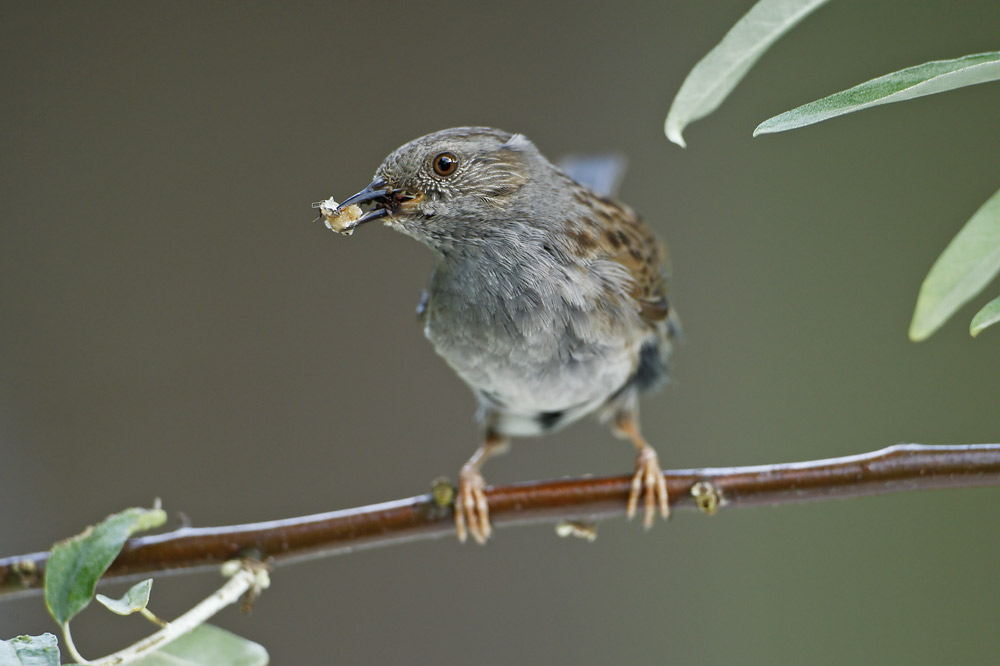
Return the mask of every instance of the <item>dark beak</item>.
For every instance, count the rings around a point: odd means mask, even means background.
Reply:
[[[377,199],[383,199],[383,202],[388,202],[389,196],[391,191],[387,182],[383,179],[379,178],[370,183],[366,188],[345,200],[338,206],[338,210],[350,205],[359,204]]]
[[[414,205],[423,200],[424,195],[419,192],[412,192],[402,188],[393,188],[384,178],[377,178],[361,191],[350,197],[338,205],[336,211],[339,212],[350,206],[373,203],[374,207],[367,211],[349,227],[353,229],[362,224],[403,212],[410,206]],[[313,204],[313,208],[321,208],[325,202],[318,202]]]
[[[340,203],[337,210],[341,210],[351,205],[358,205],[368,202],[375,202],[376,206],[358,219],[355,226],[385,217],[391,214],[390,206],[392,202],[393,191],[384,179],[378,178],[361,191]]]

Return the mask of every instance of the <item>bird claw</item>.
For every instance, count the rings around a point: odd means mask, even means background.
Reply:
[[[464,543],[469,533],[477,543],[484,544],[492,534],[492,529],[489,518],[489,510],[487,500],[484,492],[485,484],[484,479],[479,470],[467,464],[460,472],[454,511],[457,535],[460,542]]]
[[[632,519],[637,512],[640,495],[644,497],[643,527],[647,530],[653,526],[657,507],[661,516],[665,519],[669,517],[669,508],[666,482],[659,464],[657,454],[651,446],[645,445],[640,449],[636,461],[636,470],[631,481],[627,507],[627,518]]]

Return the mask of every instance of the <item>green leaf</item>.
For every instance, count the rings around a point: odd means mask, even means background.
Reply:
[[[39,636],[31,636],[23,635],[7,641],[0,641],[0,666],[60,666],[60,652],[58,648],[56,637],[50,633],[45,633]]]
[[[212,625],[203,624],[159,650],[131,663],[135,666],[263,666],[269,663],[269,656],[263,646]]]
[[[974,338],[984,329],[994,324],[1000,323],[1000,297],[997,297],[981,309],[973,318],[970,325],[970,333]]]
[[[716,46],[691,69],[673,101],[665,122],[665,132],[668,139],[685,148],[682,132],[687,125],[709,114],[717,108],[756,62],[777,39],[828,0],[760,0],[736,23]]]
[[[152,579],[146,579],[132,586],[120,599],[114,600],[102,594],[97,594],[95,598],[100,603],[105,606],[108,610],[120,615],[128,615],[137,612],[146,608],[148,604],[152,583]]]
[[[1000,270],[1000,190],[975,213],[952,240],[933,265],[921,287],[909,333],[910,340],[919,341],[924,340],[940,327],[953,313],[981,291]]]
[[[911,67],[879,77],[775,116],[761,123],[754,131],[754,135],[780,132],[816,123],[827,119],[879,105],[907,100],[971,85],[1000,80],[1000,51],[965,56],[951,60],[934,61]]]
[[[57,544],[53,548],[45,570],[44,592],[46,605],[53,618],[62,626],[89,604],[99,579],[107,569],[120,551],[127,538],[136,531],[146,530],[163,525],[167,515],[160,509],[132,508],[110,516],[97,526],[89,528],[79,535]]]

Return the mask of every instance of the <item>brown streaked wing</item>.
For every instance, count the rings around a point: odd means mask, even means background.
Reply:
[[[597,197],[592,192],[579,187],[575,197],[591,213],[578,220],[567,221],[567,233],[582,254],[593,259],[603,258],[612,259],[626,268],[633,281],[632,296],[637,301],[639,313],[644,319],[652,323],[664,320],[670,315],[667,294],[669,269],[666,248],[637,214],[630,208],[613,200]]]

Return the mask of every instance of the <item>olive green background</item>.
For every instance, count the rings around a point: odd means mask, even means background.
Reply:
[[[673,385],[643,403],[643,428],[669,468],[785,462],[857,453],[899,442],[968,443],[1000,439],[1000,333],[966,334],[974,309],[999,292],[997,284],[925,344],[911,344],[905,336],[919,284],[951,236],[1000,185],[1000,84],[986,85],[865,112],[787,134],[751,139],[754,126],[771,115],[900,67],[999,48],[1000,6],[994,0],[915,2],[832,2],[778,42],[716,113],[688,129],[686,151],[665,141],[662,120],[685,75],[752,3],[748,2],[538,3],[228,3],[5,3],[0,13],[2,136],[0,222],[0,556],[39,550],[116,510],[162,498],[167,509],[203,526],[286,517],[411,496],[442,474],[454,475],[478,442],[471,395],[424,341],[413,311],[431,263],[425,247],[379,226],[339,238],[314,221],[311,202],[360,190],[388,151],[421,134],[459,124],[487,124],[527,134],[553,159],[568,152],[618,150],[631,160],[622,194],[669,242],[674,259],[674,301],[686,327]],[[274,663],[877,664],[995,663],[1000,643],[1000,489],[929,492],[808,505],[726,511],[713,518],[683,512],[646,535],[635,523],[606,522],[596,543],[556,539],[550,526],[501,530],[486,548],[442,539],[282,567],[249,618],[227,609],[216,622],[266,645]],[[543,440],[524,440],[485,469],[492,482],[631,471],[633,450],[590,421]],[[90,609],[74,625],[79,649],[94,658],[144,631],[143,622]],[[152,608],[170,618],[216,585],[214,576],[160,578],[154,586]],[[52,630],[38,597],[0,603],[0,637]]]

